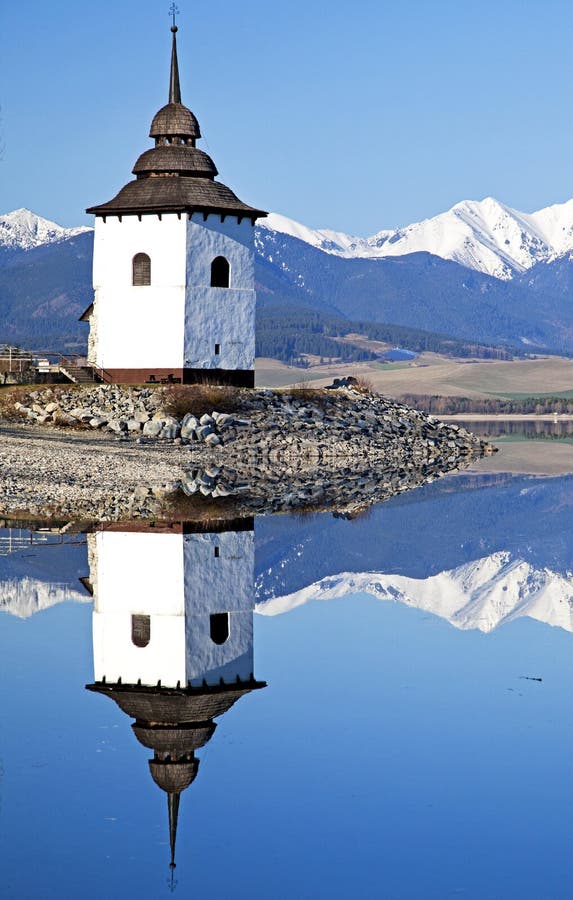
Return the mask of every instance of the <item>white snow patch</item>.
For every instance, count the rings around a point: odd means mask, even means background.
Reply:
[[[56,243],[93,230],[88,227],[80,226],[72,228],[66,228],[39,216],[27,209],[23,208],[0,216],[0,247],[29,250],[44,244]]]

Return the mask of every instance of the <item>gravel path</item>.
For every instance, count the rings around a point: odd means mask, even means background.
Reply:
[[[77,516],[115,518],[129,512],[133,493],[143,486],[156,486],[158,496],[165,493],[165,488],[182,477],[184,464],[188,456],[184,448],[168,444],[140,444],[116,440],[96,432],[67,432],[39,427],[1,425],[0,430],[0,512],[4,514],[26,512],[41,515],[51,510]]]

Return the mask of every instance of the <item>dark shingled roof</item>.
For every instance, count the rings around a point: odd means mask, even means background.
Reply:
[[[211,687],[196,689],[174,689],[155,687],[119,685],[100,683],[86,686],[89,690],[110,696],[126,714],[137,720],[138,724],[146,723],[170,725],[206,723],[228,711],[238,699],[253,690],[264,687],[266,683],[254,681],[231,686]]]
[[[172,145],[170,146],[160,146],[145,151],[138,159],[132,171],[139,176],[146,173],[163,173],[205,177],[213,179],[218,172],[211,158],[204,152],[192,146],[180,145]]]
[[[168,136],[190,137],[196,139],[201,137],[200,127],[197,119],[190,109],[179,103],[169,103],[157,112],[153,119],[150,130],[149,136],[154,138]]]
[[[89,208],[86,212],[103,215],[158,212],[214,212],[256,218],[267,214],[245,204],[226,186],[206,178],[167,176],[151,177],[129,182],[113,200],[101,205]]]
[[[85,686],[88,690],[106,695],[113,699],[123,711],[136,720],[132,727],[137,739],[145,746],[154,750],[154,759],[149,761],[149,767],[153,780],[168,796],[169,825],[171,854],[171,868],[175,869],[175,849],[180,795],[196,778],[200,764],[193,752],[207,743],[217,728],[212,719],[224,714],[243,695],[266,686],[266,682],[257,682],[252,675],[249,681],[239,681],[228,685],[223,682],[210,686],[205,684],[200,688],[168,688],[137,685],[109,684],[102,682]]]
[[[180,756],[192,753],[206,744],[212,737],[216,728],[215,723],[211,722],[186,725],[179,724],[175,726],[151,725],[144,723],[136,722],[132,726],[135,736],[142,745],[159,753],[175,753]]]
[[[149,760],[149,766],[152,777],[155,782],[161,789],[170,794],[181,794],[196,778],[199,766],[199,762],[196,758],[191,761],[173,762],[164,762],[156,760]]]

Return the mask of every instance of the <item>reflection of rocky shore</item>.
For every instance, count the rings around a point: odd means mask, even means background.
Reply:
[[[254,469],[247,465],[234,468],[212,465],[202,469],[192,469],[182,482],[180,490],[166,500],[164,508],[169,515],[183,515],[201,510],[207,503],[212,511],[231,512],[235,515],[256,514],[264,515],[284,511],[316,512],[323,511],[349,515],[365,510],[370,506],[432,481],[446,474],[448,470],[443,462],[418,466],[406,462],[402,466],[379,464],[374,469],[368,461],[357,461],[353,467],[345,460],[340,460],[338,465],[319,465],[302,462],[284,469],[270,465]],[[469,464],[470,459],[454,459],[450,470],[462,468]]]
[[[346,457],[323,462],[301,459],[284,466],[261,460],[258,465],[236,459],[233,466],[219,464],[214,460],[204,462],[204,467],[172,468],[169,480],[134,484],[130,474],[133,458],[128,453],[121,473],[121,455],[109,455],[106,448],[97,447],[104,483],[100,488],[66,474],[57,486],[45,481],[24,483],[5,499],[0,498],[0,514],[3,510],[7,517],[25,516],[28,521],[57,519],[88,524],[100,521],[171,520],[189,517],[233,519],[237,516],[256,513],[262,515],[282,511],[336,511],[350,514],[469,466],[475,457],[452,450],[450,457],[418,464],[411,460],[381,460],[375,465],[368,459],[356,459],[352,465]],[[118,481],[112,481],[117,468]],[[86,456],[81,461],[91,466]]]

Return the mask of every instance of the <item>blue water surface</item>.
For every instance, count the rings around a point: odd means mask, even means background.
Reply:
[[[0,613],[0,701],[0,895],[4,898],[159,898],[170,894],[192,898],[376,898],[428,900],[447,898],[558,900],[571,897],[569,856],[573,837],[573,634],[524,617],[490,632],[462,631],[432,614],[362,594],[352,594],[326,602],[311,602],[283,615],[254,615],[255,674],[269,685],[243,698],[221,718],[213,739],[200,751],[199,777],[181,797],[175,882],[171,882],[166,798],[148,774],[149,752],[135,740],[128,717],[107,698],[87,692],[84,686],[93,680],[91,605],[64,602],[24,619]],[[522,504],[531,483],[498,485],[498,505],[488,504],[486,549],[523,540],[524,522],[515,522],[520,540],[509,535],[504,502]],[[419,501],[441,512],[448,533],[448,496],[455,512],[477,485],[447,493],[441,483],[426,489]],[[279,532],[285,556],[296,567],[294,547],[308,523],[281,516]],[[406,541],[413,503],[399,499],[379,508],[400,530],[400,544]],[[445,569],[455,548],[444,546],[443,560],[427,552],[418,529],[409,556],[427,558],[427,574]],[[272,543],[275,563],[278,538],[268,521],[257,524],[259,582],[266,548]],[[561,480],[554,529],[561,571],[565,570],[565,547],[558,526],[571,484]],[[557,480],[537,479],[531,502],[551,516],[541,497],[544,481],[554,497]],[[547,544],[548,519],[539,519],[540,543]],[[427,540],[436,548],[439,516]],[[356,526],[368,535],[364,524],[344,522],[349,535]],[[62,556],[62,570],[69,547],[49,550]],[[528,522],[528,541],[535,541],[535,526]],[[372,545],[381,536],[371,528]]]

